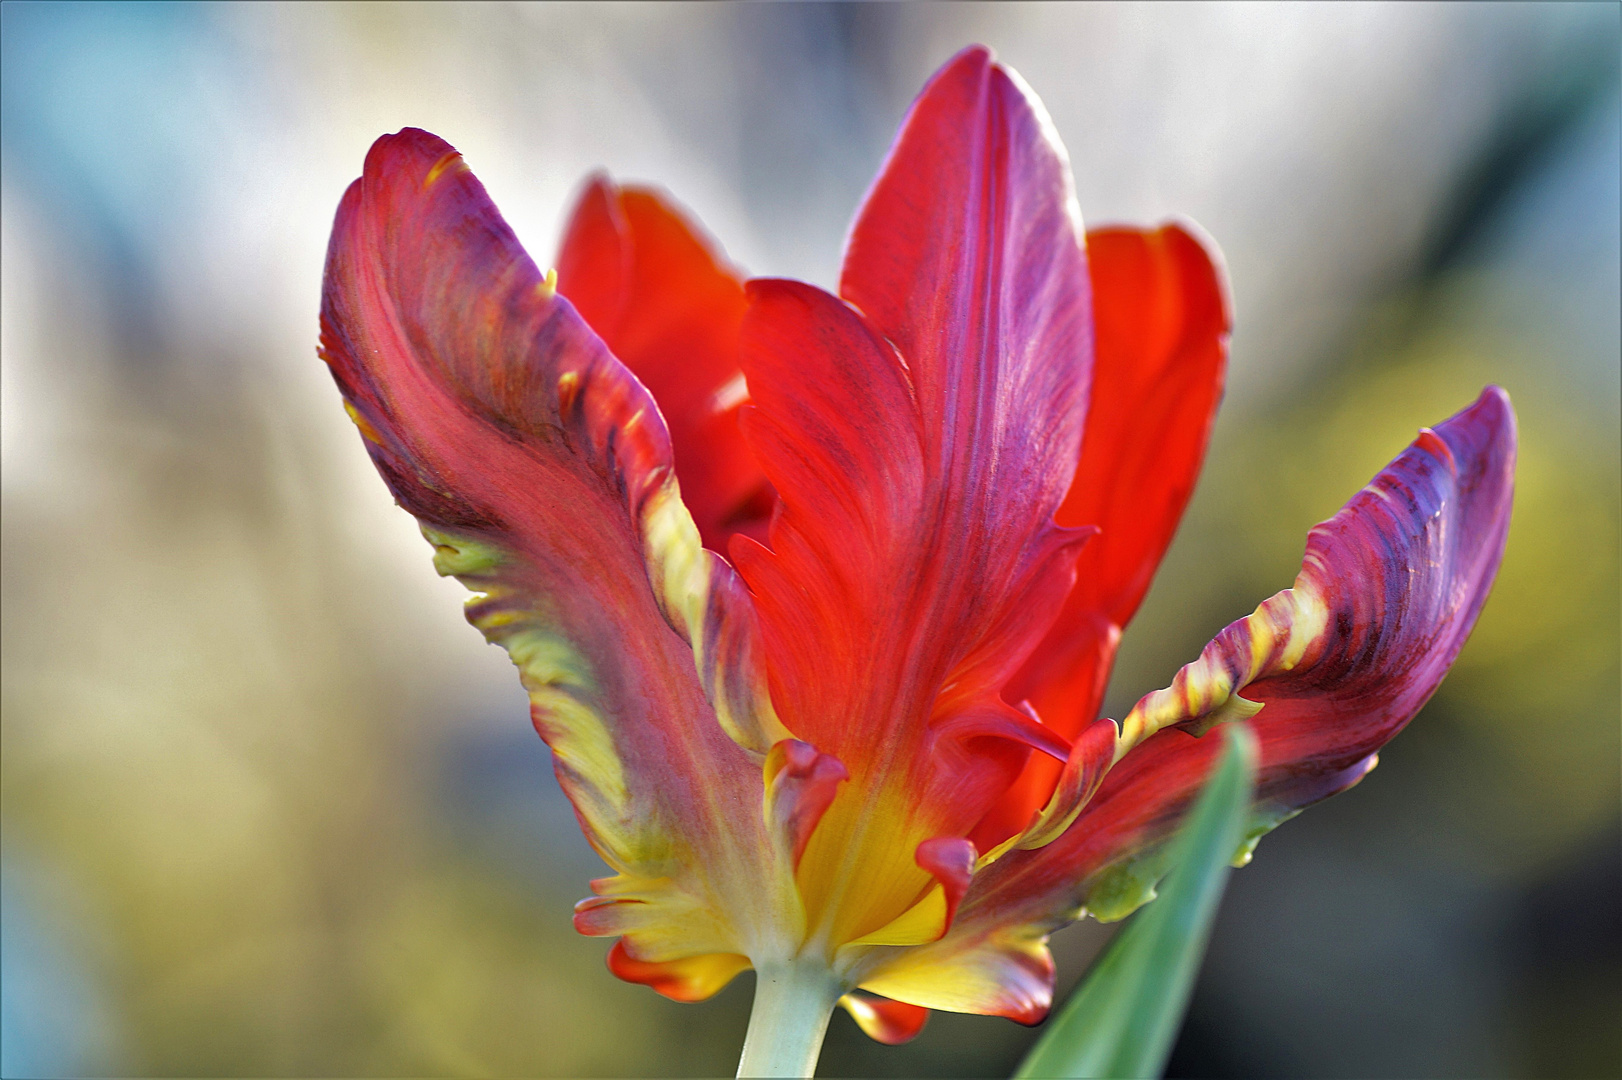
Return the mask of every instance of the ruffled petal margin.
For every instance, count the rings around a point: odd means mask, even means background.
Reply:
[[[838,1004],[845,1009],[868,1036],[887,1045],[898,1045],[909,1041],[919,1034],[928,1020],[930,1010],[873,995],[853,992],[840,997]]]
[[[1043,848],[1011,851],[978,873],[945,938],[874,963],[860,986],[919,1006],[1004,1015],[1028,1023],[1044,1016],[1051,1001],[1051,963],[1044,943],[1047,934],[1089,910],[1102,920],[1119,919],[1153,896],[1167,845],[1221,751],[1220,740],[1193,735],[1225,719],[1247,717],[1260,745],[1260,768],[1250,830],[1235,862],[1243,864],[1260,836],[1303,808],[1353,785],[1374,765],[1378,750],[1408,722],[1436,689],[1475,623],[1500,564],[1510,515],[1516,447],[1515,417],[1505,392],[1490,386],[1474,405],[1421,436],[1336,516],[1312,530],[1297,583],[1223,631],[1167,688],[1145,696],[1123,722],[1118,762],[1065,835]]]
[[[617,970],[635,976],[635,965],[682,961],[686,976],[640,979],[690,995],[717,989],[716,975],[778,933],[794,934],[798,907],[787,865],[775,858],[761,811],[763,754],[785,735],[771,713],[751,642],[753,615],[729,566],[702,548],[673,476],[669,437],[654,401],[534,266],[456,151],[427,132],[409,129],[377,141],[337,212],[323,287],[321,350],[375,464],[401,506],[416,516],[435,549],[435,567],[473,589],[467,618],[511,656],[529,693],[534,724],[553,750],[555,769],[588,838],[617,875],[597,882],[575,919],[584,933],[626,935]]]
[[[690,1003],[705,1000],[719,991],[737,975],[750,967],[750,960],[743,955],[722,953],[696,955],[660,963],[639,960],[632,956],[627,946],[627,939],[622,938],[608,951],[607,966],[616,976],[626,981],[646,985],[666,997],[679,1002]]]

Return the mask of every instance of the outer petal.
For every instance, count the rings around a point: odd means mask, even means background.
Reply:
[[[669,439],[652,400],[538,272],[454,149],[430,134],[410,129],[378,140],[340,206],[329,251],[322,306],[322,350],[382,477],[435,546],[435,565],[474,589],[468,619],[510,654],[530,695],[534,724],[553,749],[556,771],[592,844],[615,871],[576,919],[588,933],[628,933],[645,962],[752,952],[781,919],[786,874],[772,859],[761,814],[760,758],[729,737],[705,695],[710,687],[733,734],[758,751],[776,739],[775,721],[753,709],[746,613],[731,602],[738,588],[724,564],[703,552],[671,479]],[[721,685],[716,655],[740,664],[739,685]]]
[[[1005,693],[1009,701],[1029,700],[1046,724],[1071,739],[1097,716],[1121,632],[1138,608],[1187,504],[1201,466],[1223,386],[1231,318],[1220,261],[1211,245],[1176,223],[1151,231],[1123,228],[1096,229],[1087,234],[1096,352],[1090,403],[1078,469],[1056,520],[1064,526],[1097,525],[1101,531],[1079,556],[1075,584],[1058,619]],[[975,835],[981,847],[989,847],[1025,825],[1053,788],[1060,765],[1046,756],[1033,755],[1020,779]]]
[[[724,552],[726,537],[736,530],[763,536],[772,498],[764,477],[744,441],[736,418],[748,395],[738,361],[739,329],[747,305],[740,276],[726,263],[715,245],[662,191],[620,186],[598,175],[587,183],[572,214],[558,258],[558,287],[614,353],[652,393],[668,426],[682,495],[708,548]]]
[[[838,1004],[844,1007],[865,1033],[875,1040],[888,1045],[898,1045],[909,1041],[920,1033],[928,1019],[929,1010],[897,1001],[860,993],[851,993],[840,997]]]
[[[608,967],[617,976],[625,981],[643,984],[676,1001],[693,1002],[704,1000],[720,990],[738,974],[750,966],[749,958],[736,954],[718,954],[698,955],[661,963],[641,961],[631,955],[626,945],[626,939],[621,939],[611,948],[607,958]]]
[[[836,947],[882,927],[927,896],[932,877],[915,860],[919,844],[936,837],[961,838],[1015,776],[1033,744],[1063,755],[1066,746],[998,697],[1001,687],[1043,633],[1071,583],[1077,534],[1058,529],[1051,520],[1074,471],[1090,356],[1085,261],[1066,160],[1037,103],[980,48],[952,60],[921,93],[853,228],[841,284],[848,304],[811,287],[788,282],[753,282],[743,361],[757,410],[745,417],[745,428],[781,498],[767,549],[735,539],[733,557],[757,600],[775,705],[790,731],[843,761],[852,775],[806,848],[799,876],[816,932]]]
[[[861,983],[866,989],[929,1007],[958,1008],[1030,1019],[1046,1011],[1049,990],[1040,943],[1047,932],[1079,916],[1083,904],[1101,918],[1118,919],[1152,896],[1163,848],[1220,752],[1220,740],[1198,738],[1173,724],[1200,728],[1218,719],[1249,714],[1262,751],[1252,829],[1240,862],[1263,833],[1304,807],[1352,785],[1374,765],[1376,752],[1413,716],[1435,690],[1473,626],[1499,565],[1510,514],[1516,437],[1513,412],[1504,391],[1490,387],[1473,406],[1421,436],[1333,519],[1313,529],[1297,584],[1226,629],[1166,689],[1146,696],[1123,723],[1122,750],[1143,739],[1109,774],[1097,795],[1065,834],[1046,848],[1013,851],[978,874],[948,936],[902,955]]]

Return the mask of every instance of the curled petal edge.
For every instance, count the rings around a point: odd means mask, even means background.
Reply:
[[[679,1002],[690,1003],[706,1000],[720,990],[737,975],[750,967],[750,960],[743,955],[722,953],[696,955],[665,962],[650,962],[637,959],[629,952],[625,939],[614,943],[605,960],[610,971],[624,981],[646,985],[663,996]]]
[[[768,825],[796,868],[813,832],[837,793],[838,785],[850,777],[841,761],[799,740],[785,739],[773,745],[764,764],[764,811]]]
[[[888,1045],[900,1045],[913,1039],[921,1032],[929,1017],[929,1010],[902,1002],[869,994],[853,992],[842,996],[838,1002],[856,1022],[863,1032],[876,1041]]]
[[[554,749],[554,765],[591,843],[619,875],[599,880],[576,918],[583,933],[631,935],[621,954],[642,963],[701,963],[693,957],[772,951],[784,908],[798,910],[791,868],[775,858],[762,824],[732,810],[760,796],[760,761],[787,734],[772,714],[756,649],[754,611],[730,566],[703,548],[672,473],[670,439],[655,402],[558,293],[555,275],[540,275],[458,153],[429,133],[408,129],[377,141],[337,212],[323,290],[321,350],[374,462],[400,504],[420,520],[440,573],[454,575],[473,591],[468,620],[509,652],[529,693],[535,727]],[[683,775],[707,777],[702,790],[669,781]]]
[[[1165,869],[1166,847],[1221,747],[1193,734],[1229,719],[1247,716],[1261,746],[1261,763],[1249,827],[1233,859],[1246,864],[1260,837],[1305,807],[1356,784],[1377,762],[1377,750],[1409,721],[1436,688],[1475,623],[1501,561],[1512,499],[1516,438],[1514,413],[1503,390],[1490,386],[1473,406],[1421,435],[1337,515],[1312,531],[1297,583],[1223,631],[1167,689],[1147,695],[1123,724],[1116,764],[1069,829],[1043,848],[1010,851],[978,873],[951,929],[941,940],[870,962],[857,982],[862,988],[924,1007],[1003,1015],[1028,1023],[1043,1017],[1051,999],[1051,961],[1044,943],[1048,933],[1090,912],[1104,922],[1122,918],[1150,898]]]

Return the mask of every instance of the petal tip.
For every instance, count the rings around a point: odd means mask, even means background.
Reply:
[[[871,1038],[886,1045],[901,1045],[916,1037],[927,1023],[929,1012],[927,1008],[873,995],[852,992],[841,997],[838,1004],[845,1009],[863,1031]]]
[[[608,952],[605,963],[615,976],[625,981],[648,986],[663,996],[679,1002],[690,1003],[705,1000],[713,995],[751,964],[743,955],[722,953],[697,955],[664,962],[643,961],[631,955],[622,937]]]

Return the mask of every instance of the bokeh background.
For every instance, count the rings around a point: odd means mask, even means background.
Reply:
[[[912,94],[943,59],[970,41],[989,43],[1043,95],[1074,160],[1082,210],[1091,223],[1193,217],[1225,250],[1238,315],[1228,396],[1194,505],[1124,650],[1108,701],[1112,716],[1167,680],[1217,629],[1293,579],[1305,536],[1414,436],[1497,381],[1515,397],[1523,439],[1516,515],[1498,588],[1450,680],[1362,786],[1281,827],[1233,879],[1171,1072],[1191,1076],[1600,1076],[1622,1072],[1622,834],[1619,830],[1619,25],[1618,5],[548,5],[3,5],[3,50],[3,925],[0,1070],[5,1075],[708,1075],[733,1071],[751,997],[749,975],[703,1006],[676,1006],[603,970],[605,943],[572,934],[568,909],[600,867],[573,825],[506,659],[460,619],[460,587],[431,573],[427,548],[375,476],[314,348],[320,268],[332,210],[376,135],[422,125],[456,143],[544,266],[576,184],[592,168],[667,185],[750,271],[833,284],[843,230]],[[1003,1019],[941,1016],[908,1048],[869,1044],[841,1013],[823,1058],[824,1075],[1006,1075],[1034,1034]],[[1109,931],[1090,922],[1056,936],[1062,983],[1072,984]]]

